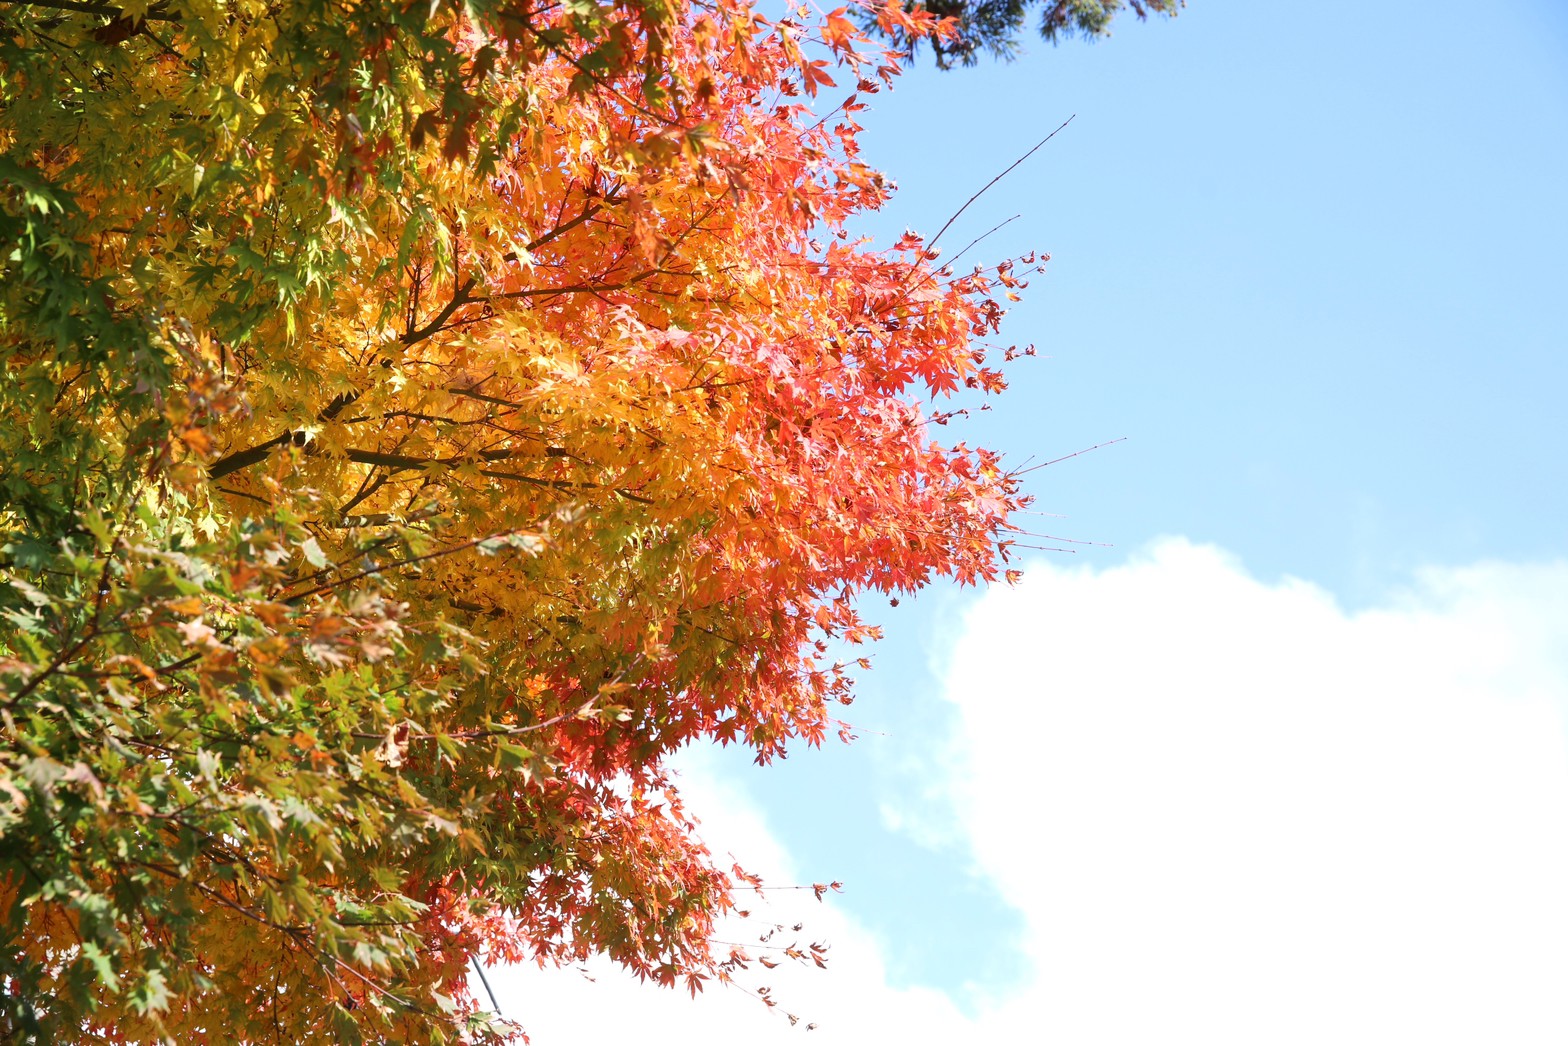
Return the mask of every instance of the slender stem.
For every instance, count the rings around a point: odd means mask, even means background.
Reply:
[[[75,0],[2,0],[11,7],[31,7],[98,15],[114,19],[126,17],[124,10],[113,5]],[[155,21],[178,22],[183,21],[179,15],[164,12],[160,6],[154,6],[141,15],[137,16],[138,21]]]
[[[472,955],[471,961],[491,1001],[494,1012],[499,1015],[501,1011],[499,1004],[485,974],[483,966],[480,962],[477,955]]]

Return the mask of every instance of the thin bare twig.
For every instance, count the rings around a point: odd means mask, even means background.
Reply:
[[[994,177],[963,204],[948,220],[931,240],[927,244],[927,250],[932,249],[945,233],[967,209],[991,188],[1029,158],[1051,140],[1075,118],[1074,114],[1000,173]]]
[[[1029,473],[1093,451],[1105,447],[1126,441],[1129,437],[1122,437],[1100,443],[1036,465],[1016,471],[1010,474],[1015,477],[1025,475]]]

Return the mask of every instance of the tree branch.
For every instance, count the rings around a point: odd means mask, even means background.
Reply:
[[[112,19],[119,19],[127,17],[123,9],[112,5],[76,0],[3,0],[11,7],[31,7],[97,15]],[[155,5],[137,17],[137,21],[154,21],[181,22],[182,18],[176,14],[166,13],[161,5]]]

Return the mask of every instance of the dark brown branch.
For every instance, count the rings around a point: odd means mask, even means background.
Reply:
[[[208,468],[209,478],[215,480],[264,460],[275,449],[290,443],[303,444],[303,434],[291,430],[282,433],[268,441],[227,455]],[[477,281],[471,278],[455,289],[453,297],[425,326],[407,332],[400,340],[408,347],[425,340],[442,329],[457,309],[471,302],[480,300],[468,296]],[[338,394],[318,416],[317,423],[324,424],[333,421],[341,412],[361,398],[363,391]]]
[[[293,431],[287,431],[270,440],[243,450],[233,452],[209,466],[209,479],[218,480],[234,472],[264,460],[275,448],[286,445],[294,440]]]
[[[339,508],[339,514],[345,518],[349,516],[352,509],[374,494],[378,490],[388,481],[389,476],[383,475],[377,477],[372,481],[367,474],[365,482],[361,484],[360,490],[346,503]]]
[[[458,309],[465,305],[489,301],[491,296],[473,296],[472,292],[479,282],[471,277],[454,288],[453,298],[423,326],[408,329],[400,340],[406,346],[412,346],[428,339],[444,329]],[[264,460],[275,449],[301,440],[301,435],[292,431],[286,431],[266,442],[229,454],[209,467],[209,478],[216,480]],[[604,203],[588,203],[577,216],[531,241],[524,249],[530,252],[545,245],[591,218],[603,208]],[[343,393],[334,399],[317,419],[319,423],[329,422],[362,396],[363,392]],[[517,292],[496,297],[521,297],[569,292],[575,290],[613,290],[619,287],[584,287]],[[633,283],[660,270],[650,270],[631,278]]]
[[[345,455],[350,461],[395,469],[420,469],[434,465],[451,467],[475,460],[494,462],[537,456],[534,452],[519,450],[483,451],[473,455],[442,458],[422,458],[396,454],[350,449]],[[543,478],[490,469],[479,469],[480,475],[560,490],[591,490],[606,489],[602,484]],[[622,498],[644,504],[654,504],[652,500],[622,488],[608,488]],[[570,456],[567,452],[559,448],[545,448],[546,456]]]
[[[475,460],[490,462],[510,460],[523,457],[535,457],[537,453],[521,450],[499,450],[483,451],[470,455],[460,455],[438,458],[426,458],[364,450],[349,449],[344,454],[350,461],[396,469],[416,469],[434,465],[445,466],[456,466]]]
[[[112,19],[121,19],[126,17],[123,9],[112,5],[74,0],[5,0],[10,6],[21,7],[31,7],[96,15]],[[179,15],[168,13],[159,5],[154,5],[135,20],[142,21],[155,21],[178,22],[183,21]]]
[[[598,294],[603,292],[621,290],[634,286],[652,276],[659,275],[693,278],[695,274],[678,270],[651,268],[635,273],[616,283],[590,283],[526,289],[500,293],[476,300],[486,300],[549,297],[572,293],[589,293]]]
[[[535,533],[532,527],[522,527],[484,536],[449,547],[406,559],[377,565],[333,581],[320,584],[304,592],[282,599],[286,604],[296,604],[312,596],[328,592],[365,578],[455,554],[474,548],[488,541]]]
[[[603,203],[585,204],[582,211],[573,219],[557,226],[549,232],[542,235],[526,245],[525,250],[531,253],[588,220],[603,207]],[[605,202],[610,203],[619,202],[618,198],[607,196]],[[516,260],[514,255],[510,260]]]
[[[470,278],[454,290],[453,298],[441,309],[431,321],[421,328],[409,331],[400,339],[405,346],[411,346],[425,340],[442,329],[458,308],[470,302],[484,300],[469,297],[469,293],[477,283],[476,278]]]

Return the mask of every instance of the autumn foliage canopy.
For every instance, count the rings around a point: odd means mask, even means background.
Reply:
[[[991,452],[942,442],[933,400],[959,389],[1000,390],[983,347],[1017,281],[1010,266],[953,274],[916,235],[880,251],[846,233],[846,221],[887,201],[891,185],[857,158],[858,115],[898,62],[855,27],[866,17],[895,41],[943,30],[899,5],[772,21],[738,1],[161,0],[153,4],[33,3],[0,8],[0,998],[3,1037],[42,1042],[485,1042],[512,1036],[468,993],[469,960],[559,962],[604,953],[641,975],[688,989],[728,973],[708,939],[737,879],[703,848],[664,768],[669,755],[699,738],[750,746],[760,761],[830,734],[849,679],[829,652],[876,634],[855,612],[857,593],[910,591],[935,578],[990,581],[1002,568],[1018,483]]]

